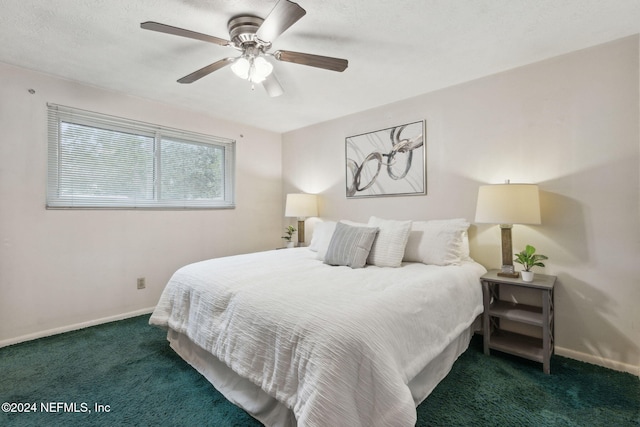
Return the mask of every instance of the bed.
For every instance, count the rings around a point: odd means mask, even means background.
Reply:
[[[259,252],[202,261],[181,268],[170,279],[150,320],[151,324],[166,328],[171,347],[204,376],[227,398],[267,426],[414,426],[416,421],[416,408],[446,375],[457,358],[468,346],[475,320],[482,313],[482,298],[479,278],[486,270],[470,258],[464,240],[468,224],[463,220],[444,220],[439,223],[384,220],[373,217],[367,224],[327,223],[317,228],[310,247]],[[335,244],[345,233],[352,244]],[[361,236],[366,229],[374,236]],[[353,265],[354,256],[360,264]]]

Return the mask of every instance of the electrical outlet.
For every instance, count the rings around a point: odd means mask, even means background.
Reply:
[[[146,281],[144,277],[137,279],[137,289],[144,289],[146,286]]]

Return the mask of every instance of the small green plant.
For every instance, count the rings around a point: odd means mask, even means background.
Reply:
[[[288,242],[291,242],[293,234],[297,231],[293,226],[289,225],[289,226],[285,228],[285,235],[281,237]]]
[[[535,253],[536,248],[528,244],[524,250],[516,254],[514,261],[524,266],[524,271],[530,271],[531,268],[535,266],[541,267],[545,267],[545,263],[540,262],[549,258],[544,255]]]

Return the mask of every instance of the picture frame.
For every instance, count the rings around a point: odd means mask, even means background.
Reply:
[[[356,198],[393,196],[426,195],[426,122],[422,120],[357,135],[345,137],[346,195],[347,199]]]

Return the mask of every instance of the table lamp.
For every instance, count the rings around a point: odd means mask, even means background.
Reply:
[[[518,277],[518,273],[514,272],[511,230],[513,224],[541,224],[538,186],[531,184],[510,184],[507,180],[506,184],[484,185],[479,187],[475,222],[480,223],[500,224],[502,245],[502,267],[498,275],[506,277]]]
[[[305,221],[306,217],[318,216],[317,200],[317,196],[313,194],[297,193],[290,194],[287,194],[286,200],[285,217],[297,217],[298,221],[298,245],[301,246],[305,243],[305,235],[304,231]]]

